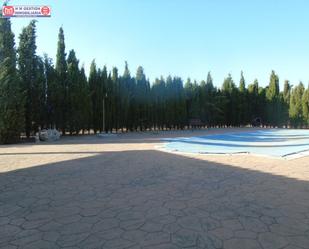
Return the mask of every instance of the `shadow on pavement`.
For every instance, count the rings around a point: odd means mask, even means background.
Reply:
[[[90,157],[18,170],[0,174],[0,248],[145,248],[205,248],[250,249],[254,248],[275,249],[309,248],[309,182],[231,166],[150,150],[145,151],[107,152]]]

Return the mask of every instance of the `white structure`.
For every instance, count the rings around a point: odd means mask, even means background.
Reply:
[[[60,139],[60,132],[58,130],[54,129],[44,129],[39,132],[39,140],[42,141],[55,141]]]

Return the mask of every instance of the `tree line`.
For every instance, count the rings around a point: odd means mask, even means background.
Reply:
[[[16,47],[10,20],[5,18],[0,18],[0,143],[16,142],[22,134],[29,137],[39,130],[45,128],[54,128],[61,130],[63,134],[77,134],[91,131],[95,132],[130,131],[157,129],[183,129],[188,128],[192,119],[199,119],[204,127],[237,127],[250,125],[254,119],[258,118],[261,126],[276,127],[309,127],[309,88],[304,86],[302,82],[293,87],[286,79],[283,90],[279,90],[279,76],[272,70],[268,86],[264,87],[259,86],[258,79],[247,86],[242,71],[240,81],[237,85],[229,74],[225,79],[221,87],[215,87],[210,71],[202,82],[192,81],[189,77],[185,82],[179,77],[170,76],[157,78],[152,83],[148,80],[142,67],[138,67],[135,75],[131,75],[127,62],[122,73],[115,67],[110,71],[105,67],[100,68],[92,61],[88,78],[83,67],[79,62],[74,49],[66,53],[63,27],[59,29],[56,59],[55,66],[52,60],[47,55],[39,56],[36,52],[36,21],[31,21],[29,25],[23,28]],[[103,116],[103,101],[105,112]]]

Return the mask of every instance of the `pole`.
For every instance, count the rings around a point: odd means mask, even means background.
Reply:
[[[105,134],[105,96],[103,96],[103,131]]]

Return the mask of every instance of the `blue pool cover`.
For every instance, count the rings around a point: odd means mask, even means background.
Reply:
[[[305,155],[309,155],[309,130],[277,129],[269,129],[265,130],[261,129],[253,132],[237,132],[203,136],[195,137],[184,137],[165,139],[164,140],[168,142],[164,145],[164,149],[168,151],[174,151],[188,153],[213,154],[224,154],[247,153],[277,157],[285,157],[302,153]]]

